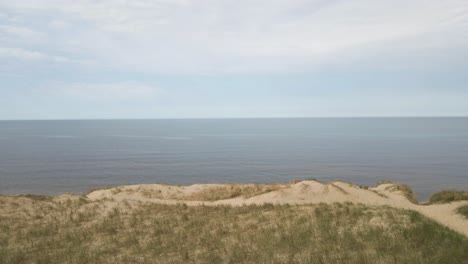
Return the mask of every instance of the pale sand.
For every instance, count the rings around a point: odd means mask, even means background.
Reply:
[[[364,189],[351,184],[337,181],[325,184],[315,181],[304,181],[297,183],[280,185],[281,189],[246,198],[240,197],[225,200],[209,201],[186,200],[198,192],[232,186],[228,184],[199,184],[188,186],[175,186],[156,184],[131,185],[102,190],[93,191],[86,196],[90,200],[95,201],[108,198],[116,202],[128,201],[147,202],[166,204],[178,204],[183,203],[189,206],[196,206],[203,205],[207,206],[226,205],[233,206],[270,204],[289,204],[293,205],[344,202],[361,203],[367,205],[384,205],[397,208],[414,210],[452,229],[468,236],[468,220],[456,213],[455,209],[468,203],[468,201],[461,201],[444,204],[420,205],[410,202],[401,191],[396,190],[394,184],[381,184],[374,188]]]

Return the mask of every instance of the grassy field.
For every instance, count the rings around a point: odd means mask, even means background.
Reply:
[[[395,209],[388,207],[371,207],[358,204],[344,203],[328,205],[324,204],[301,206],[275,206],[271,205],[234,207],[188,207],[184,205],[165,205],[106,201],[90,202],[83,199],[55,202],[48,197],[0,197],[0,263],[468,263],[468,239],[412,211]]]

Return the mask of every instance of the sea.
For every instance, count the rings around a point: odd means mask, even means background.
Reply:
[[[444,189],[468,189],[468,118],[461,117],[441,118],[305,118],[283,119],[212,119],[132,120],[10,121],[0,121],[0,194],[18,194],[29,193],[54,195],[67,192],[80,193],[93,188],[126,184],[157,183],[177,184],[250,182],[259,183],[288,182],[295,179],[316,179],[322,181],[342,180],[360,185],[373,185],[382,180],[401,182],[409,185],[415,192],[419,200],[427,200],[431,193]]]

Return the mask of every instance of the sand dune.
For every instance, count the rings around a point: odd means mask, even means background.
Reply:
[[[421,205],[411,202],[399,188],[397,184],[388,183],[379,185],[373,188],[361,188],[352,184],[338,181],[325,184],[317,181],[302,181],[297,183],[268,185],[242,184],[197,184],[189,186],[176,186],[157,184],[149,184],[122,186],[103,190],[93,191],[85,196],[92,201],[107,199],[118,202],[123,201],[145,202],[167,204],[174,204],[183,203],[189,206],[195,206],[202,205],[209,206],[224,205],[237,206],[257,204],[306,204],[342,202],[361,203],[367,205],[376,205],[413,210],[418,212],[452,229],[468,236],[468,221],[454,211],[455,209],[468,203],[468,201],[462,201],[444,204]]]

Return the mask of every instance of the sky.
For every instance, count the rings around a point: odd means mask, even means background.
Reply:
[[[0,0],[0,120],[35,119],[192,118],[319,117],[405,116],[468,116],[468,1],[460,0],[251,0]]]

